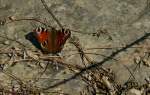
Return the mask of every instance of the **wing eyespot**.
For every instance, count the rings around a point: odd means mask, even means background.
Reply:
[[[48,44],[48,40],[45,40],[42,44],[41,42],[41,47],[44,49],[46,49]]]
[[[65,35],[69,35],[71,33],[69,29],[66,29],[64,32]]]
[[[41,44],[44,46],[48,45],[48,40],[46,40]]]

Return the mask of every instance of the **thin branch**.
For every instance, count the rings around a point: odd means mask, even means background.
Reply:
[[[38,22],[48,27],[53,28],[52,26],[48,25],[45,23],[35,18],[26,18],[22,19],[10,19],[11,21],[4,23],[7,24],[20,21],[33,21]]]
[[[135,41],[134,41],[126,46],[126,47],[120,49],[115,52],[114,52],[106,58],[105,58],[100,62],[93,64],[92,64],[89,66],[84,68],[79,72],[74,74],[74,75],[67,79],[63,81],[61,81],[57,83],[55,83],[55,84],[50,86],[46,88],[43,88],[43,90],[47,90],[51,88],[54,88],[55,87],[63,84],[70,81],[70,80],[74,79],[78,77],[88,70],[90,70],[102,65],[106,62],[110,60],[122,52],[126,51],[128,48],[133,46],[134,45],[138,44],[138,43],[143,41],[149,37],[150,35],[150,33],[146,33],[146,34]]]
[[[48,12],[48,14],[49,12],[52,17],[57,23],[62,30],[63,28],[63,26],[62,25],[52,12],[48,7],[45,1],[43,0],[41,0],[41,1],[45,8]]]

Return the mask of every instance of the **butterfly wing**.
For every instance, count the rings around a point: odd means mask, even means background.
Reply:
[[[47,44],[51,44],[51,40],[49,39],[50,33],[47,29],[40,27],[38,28],[33,31],[34,35],[34,36],[39,43],[43,52],[45,53],[48,52],[48,48],[50,47],[48,47],[49,45]]]
[[[62,30],[57,30],[53,28],[50,30],[48,30],[44,28],[38,28],[34,30],[34,33],[35,37],[40,44],[41,47],[43,52],[46,53],[57,53],[61,51],[67,39],[69,38],[71,34],[70,30],[60,29]]]
[[[68,38],[70,37],[71,33],[69,29],[62,29],[57,31],[57,36],[55,41],[55,45],[57,49],[57,50],[59,53],[62,49]]]

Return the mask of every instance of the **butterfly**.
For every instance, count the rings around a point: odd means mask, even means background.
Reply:
[[[33,31],[26,35],[26,39],[30,40],[34,46],[35,46],[41,50],[42,52],[47,54],[49,53],[56,54],[60,52],[61,52],[62,49],[68,38],[70,38],[71,34],[71,31],[68,29],[61,29],[57,30],[54,28],[48,29],[41,27],[39,27],[33,30]]]

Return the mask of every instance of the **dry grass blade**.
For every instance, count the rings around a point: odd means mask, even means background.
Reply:
[[[7,22],[4,24],[15,23],[13,22],[24,21],[33,21],[43,24],[43,25],[48,27],[53,28],[52,26],[48,25],[45,23],[43,23],[45,22],[35,18],[25,18],[17,19],[13,19],[10,17],[9,19],[11,20]]]
[[[63,26],[62,25],[52,12],[48,7],[45,1],[43,0],[41,0],[41,1],[45,8],[48,12],[49,14],[50,12],[50,14],[55,21],[56,21],[59,26],[59,27],[63,29]]]

